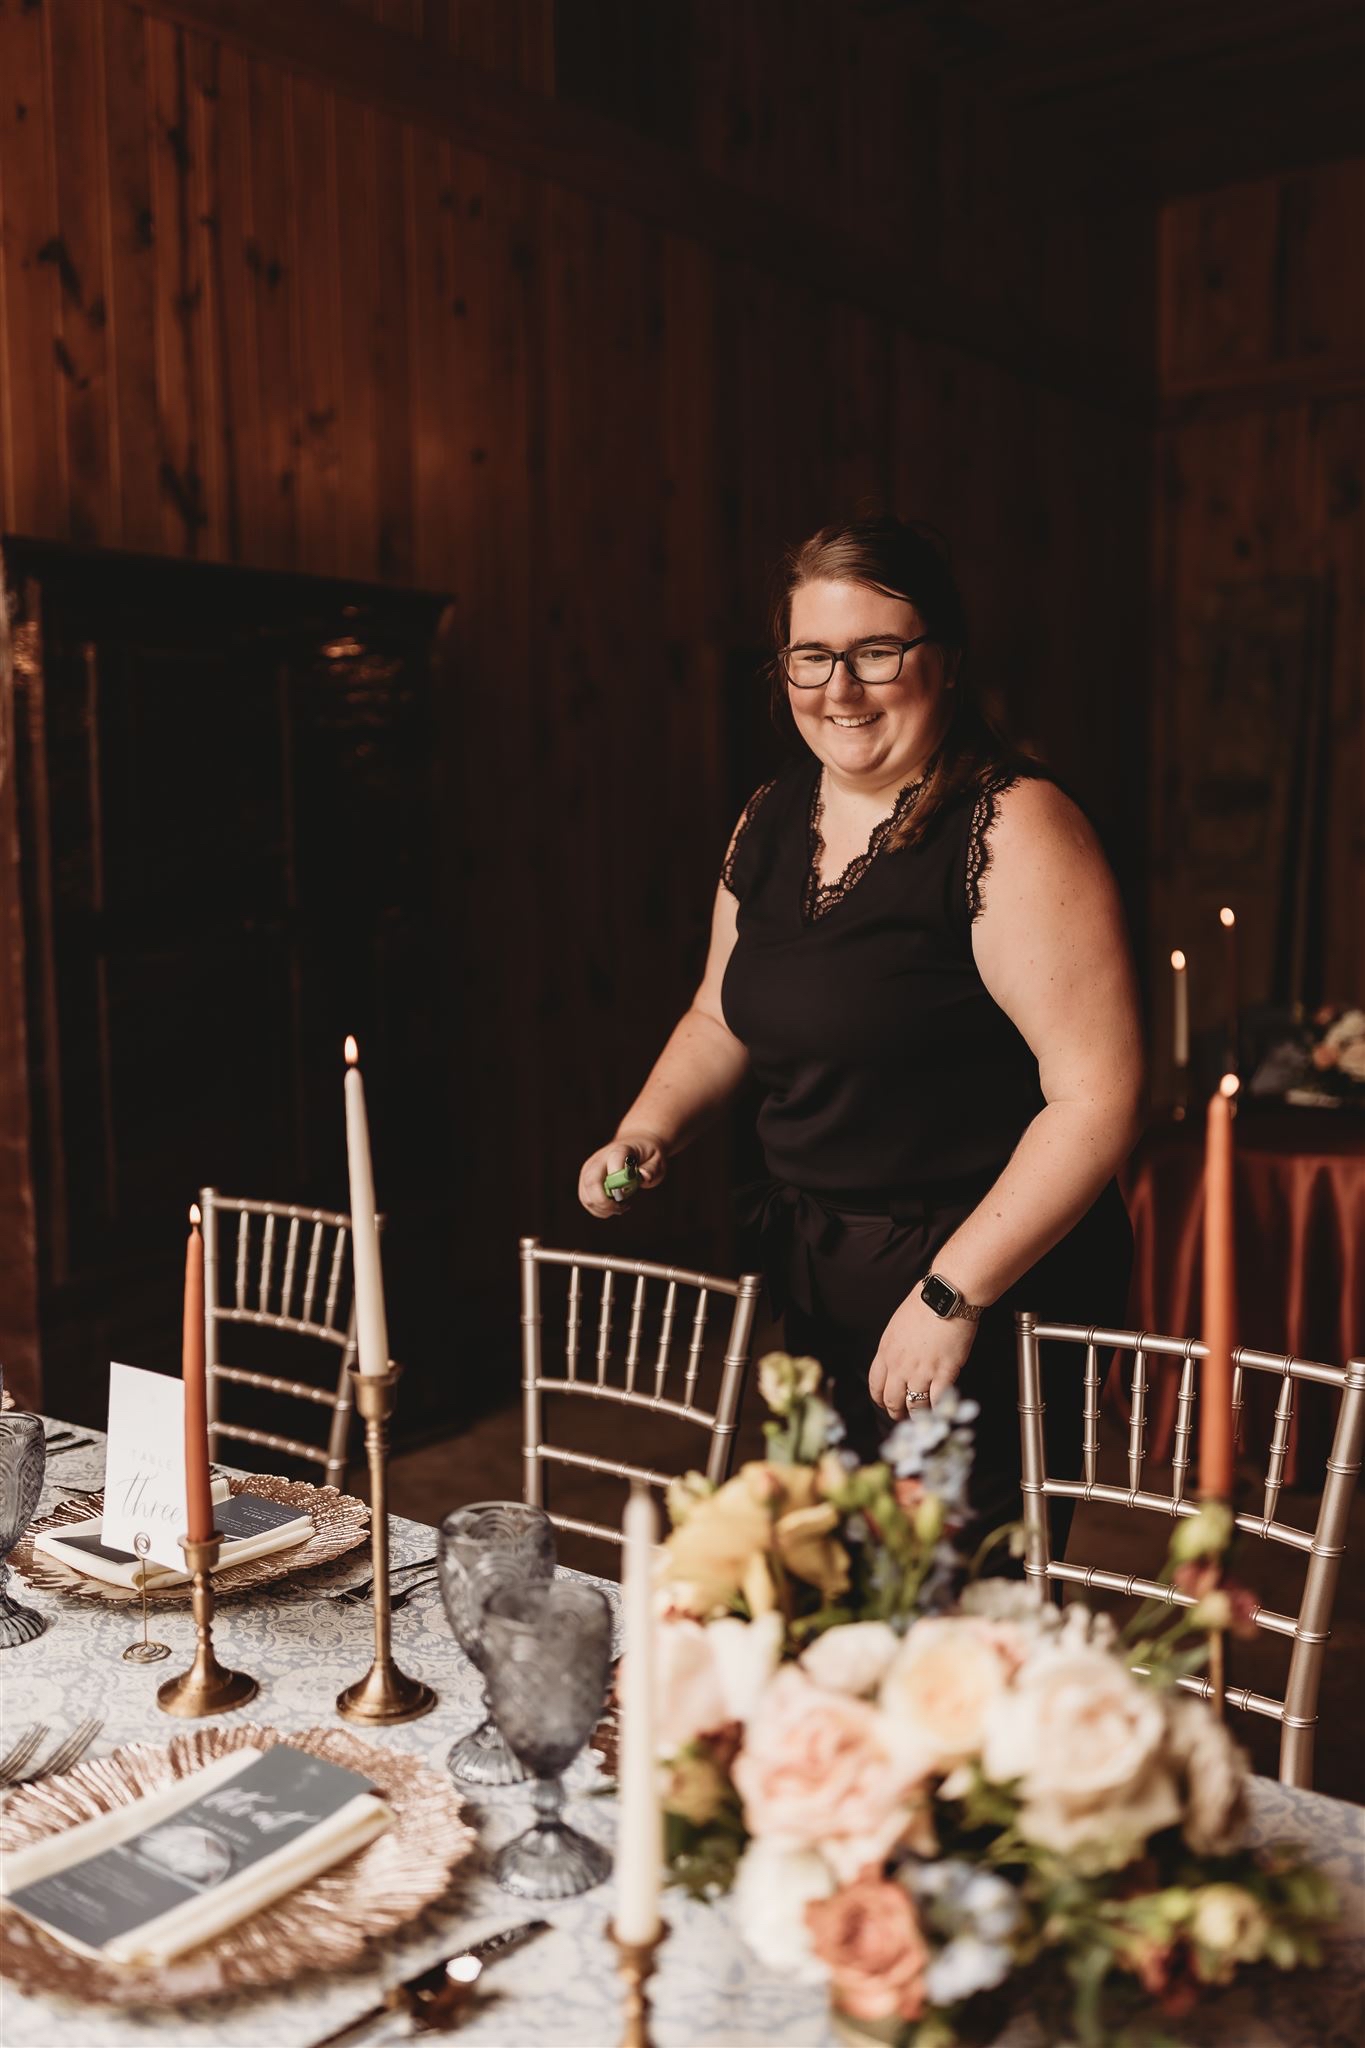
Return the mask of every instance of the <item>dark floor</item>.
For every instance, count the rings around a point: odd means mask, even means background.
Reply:
[[[485,1417],[459,1436],[394,1456],[389,1470],[393,1512],[435,1524],[453,1507],[480,1499],[521,1497],[521,1413],[511,1405]],[[1365,1489],[1358,1489],[1324,1672],[1314,1782],[1318,1790],[1365,1803],[1365,1755],[1355,1718],[1365,1636]],[[567,1414],[553,1417],[548,1434],[555,1443],[680,1470],[705,1458],[705,1437],[682,1428],[671,1441],[654,1418],[622,1407],[582,1400],[560,1402]],[[1170,1529],[1166,1519],[1100,1503],[1079,1508],[1068,1551],[1070,1560],[1149,1576],[1159,1568]],[[1270,1608],[1292,1613],[1297,1607],[1303,1569],[1299,1553],[1247,1537],[1240,1544],[1235,1570]],[[561,1468],[553,1474],[553,1506],[562,1513],[603,1523],[619,1523],[624,1496],[620,1481],[572,1468]],[[1228,1683],[1282,1694],[1289,1645],[1281,1638],[1260,1634],[1254,1643],[1230,1643]],[[1234,1713],[1231,1722],[1259,1771],[1273,1775],[1278,1768],[1278,1725],[1259,1717]],[[567,1564],[616,1575],[616,1549],[566,1533],[559,1540],[560,1555]],[[762,1455],[762,1407],[751,1379],[735,1460]],[[1314,1493],[1287,1489],[1281,1497],[1280,1520],[1308,1529],[1317,1511]],[[1101,1475],[1124,1484],[1121,1438],[1116,1424],[1104,1430]],[[1155,1491],[1165,1483],[1157,1467],[1146,1478]],[[1245,1474],[1248,1498],[1254,1494],[1257,1475]]]

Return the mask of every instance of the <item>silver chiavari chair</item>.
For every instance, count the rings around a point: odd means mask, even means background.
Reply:
[[[620,1544],[620,1529],[554,1513],[546,1503],[545,1466],[570,1466],[664,1489],[676,1473],[550,1445],[545,1439],[545,1397],[568,1395],[621,1405],[702,1429],[710,1438],[705,1473],[718,1486],[729,1474],[762,1277],[751,1272],[733,1280],[649,1262],[545,1249],[535,1237],[520,1240],[522,1324],[524,1500],[544,1508],[558,1528]],[[544,1266],[569,1269],[562,1372],[548,1373],[544,1351],[541,1273]],[[709,1309],[713,1296],[733,1301],[715,1408],[700,1406],[698,1394]],[[626,1309],[625,1347],[618,1380],[609,1377],[619,1280],[621,1305]],[[663,1291],[657,1317],[647,1329],[647,1285],[654,1281]],[[584,1274],[601,1275],[594,1304],[584,1283]],[[674,1337],[686,1334],[681,1360],[673,1359]]]
[[[211,1456],[226,1438],[322,1466],[326,1483],[339,1486],[344,1482],[352,1401],[349,1371],[356,1362],[350,1215],[265,1201],[223,1197],[214,1187],[200,1189],[205,1253],[205,1308],[208,1419]],[[313,1384],[221,1363],[218,1335],[223,1324],[249,1325],[312,1339],[339,1351],[335,1384]],[[221,1389],[223,1381],[313,1404],[330,1412],[327,1446],[222,1419]],[[220,1236],[232,1239],[229,1255],[220,1258]]]
[[[1059,1498],[1104,1502],[1175,1518],[1196,1515],[1200,1503],[1187,1497],[1196,1397],[1196,1362],[1207,1356],[1203,1343],[1151,1334],[1039,1322],[1027,1312],[1016,1314],[1027,1576],[1045,1592],[1053,1581],[1098,1588],[1179,1606],[1194,1605],[1194,1596],[1140,1575],[1064,1562],[1050,1557],[1046,1501]],[[1248,1534],[1292,1548],[1307,1557],[1303,1591],[1297,1615],[1257,1607],[1251,1618],[1260,1629],[1293,1640],[1284,1699],[1228,1685],[1226,1704],[1281,1723],[1280,1778],[1285,1784],[1310,1787],[1322,1668],[1365,1432],[1365,1360],[1355,1359],[1342,1368],[1241,1347],[1233,1353],[1234,1427],[1240,1433],[1245,1372],[1261,1372],[1280,1379],[1259,1513],[1237,1512],[1235,1526]],[[1340,1401],[1315,1527],[1308,1531],[1276,1519],[1295,1412],[1296,1391],[1306,1383],[1338,1392]],[[1067,1344],[1084,1350],[1082,1479],[1062,1480],[1046,1474],[1040,1345]],[[1169,1494],[1143,1487],[1148,1361],[1152,1356],[1181,1359]],[[1102,1353],[1132,1354],[1126,1488],[1098,1480]],[[1213,1690],[1208,1678],[1185,1676],[1179,1685],[1207,1699]]]

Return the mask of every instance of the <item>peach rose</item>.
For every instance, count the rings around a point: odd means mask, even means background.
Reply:
[[[854,1876],[869,1862],[880,1861],[891,1847],[920,1817],[921,1800],[916,1797],[927,1774],[927,1760],[872,1704],[817,1687],[795,1665],[782,1666],[754,1709],[731,1774],[743,1801],[749,1833],[792,1847],[818,1847],[840,1879]]]
[[[799,1661],[802,1668],[818,1686],[831,1691],[861,1696],[874,1694],[901,1642],[887,1623],[872,1621],[840,1625],[822,1633],[803,1651]]]
[[[917,2019],[924,2007],[924,1976],[929,1955],[911,1899],[900,1885],[875,1876],[864,1876],[827,1899],[810,1901],[804,1911],[815,1955],[828,1966],[835,1999],[851,2018],[874,2021],[890,2018]]]
[[[881,1708],[933,1758],[933,1768],[946,1771],[980,1752],[989,1708],[1009,1684],[1023,1656],[1023,1646],[1008,1625],[975,1618],[944,1617],[916,1621],[883,1680],[879,1697]]]

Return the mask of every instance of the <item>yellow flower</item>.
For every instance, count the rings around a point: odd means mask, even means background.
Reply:
[[[666,1505],[672,1527],[680,1528],[698,1504],[713,1495],[716,1489],[711,1481],[698,1471],[691,1471],[670,1481],[666,1491]]]
[[[846,1591],[850,1582],[849,1557],[842,1544],[831,1538],[830,1532],[838,1527],[839,1515],[832,1503],[825,1502],[792,1509],[778,1519],[774,1533],[776,1548],[784,1567],[795,1576],[816,1587],[828,1601]]]
[[[775,1587],[767,1556],[764,1552],[755,1551],[751,1556],[744,1572],[741,1589],[752,1616],[755,1620],[774,1611],[777,1604]]]
[[[798,1399],[807,1398],[819,1391],[823,1374],[820,1363],[812,1357],[796,1357],[777,1351],[766,1354],[758,1363],[759,1390],[766,1404],[775,1415],[787,1416]]]
[[[682,1527],[675,1529],[665,1545],[665,1559],[661,1575],[664,1581],[686,1584],[700,1613],[728,1606],[743,1583],[753,1554],[767,1552],[772,1542],[772,1518],[766,1503],[757,1498],[747,1476],[754,1468],[749,1467],[709,1497],[695,1503]]]
[[[729,1792],[728,1780],[711,1759],[694,1753],[681,1755],[671,1764],[663,1795],[663,1805],[669,1811],[700,1828],[710,1821],[724,1804]]]

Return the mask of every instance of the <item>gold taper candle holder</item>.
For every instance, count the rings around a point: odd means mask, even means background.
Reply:
[[[657,1967],[657,1952],[669,1931],[666,1923],[660,1920],[656,1934],[651,1940],[639,1943],[624,1942],[618,1935],[614,1923],[609,1923],[605,1933],[617,1951],[617,1968],[625,1988],[623,2030],[621,2036],[621,2048],[652,2048],[649,2027],[650,2003],[647,1986]]]
[[[162,1711],[180,1717],[197,1718],[228,1712],[249,1702],[259,1692],[257,1681],[244,1673],[228,1670],[219,1664],[213,1650],[212,1625],[215,1602],[210,1576],[220,1553],[222,1538],[218,1531],[203,1541],[180,1538],[192,1584],[191,1603],[198,1638],[192,1667],[158,1687],[157,1702]]]
[[[429,1685],[402,1672],[393,1661],[390,1645],[389,1533],[387,1503],[388,1422],[394,1409],[400,1368],[391,1363],[386,1374],[351,1372],[355,1406],[365,1425],[365,1439],[370,1481],[372,1592],[375,1632],[375,1656],[367,1675],[337,1695],[336,1712],[347,1720],[368,1725],[401,1723],[418,1718],[432,1710],[438,1697]]]

